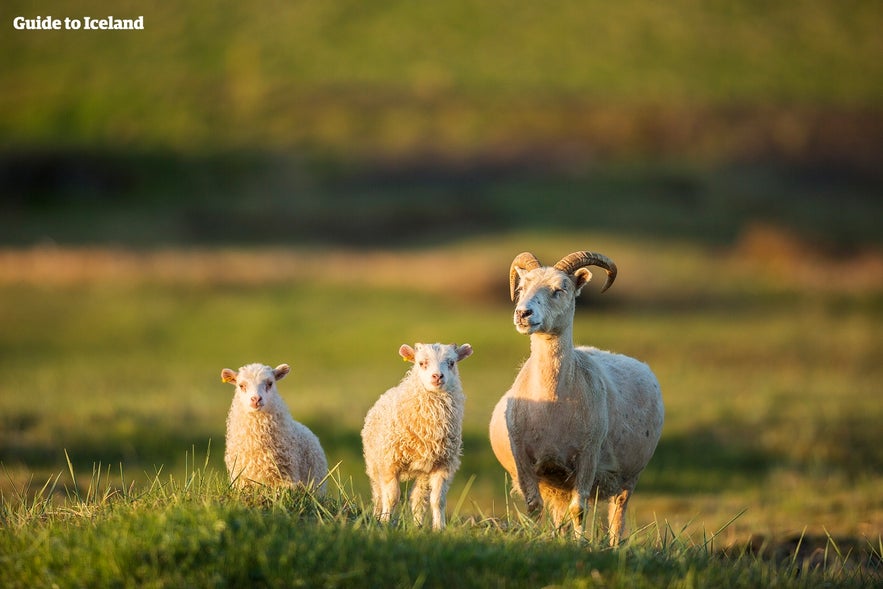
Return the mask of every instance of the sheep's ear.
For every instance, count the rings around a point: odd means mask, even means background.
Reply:
[[[580,268],[573,275],[575,283],[576,290],[575,291],[575,295],[579,295],[582,289],[592,278],[592,273],[586,268]]]
[[[456,348],[457,354],[457,361],[459,362],[472,355],[473,351],[471,345],[467,343],[460,346]]]
[[[278,381],[284,378],[290,371],[290,366],[287,364],[281,364],[275,368],[274,373],[275,380]]]
[[[404,343],[399,349],[399,354],[405,361],[414,363],[415,359],[415,350],[410,346]]]
[[[235,371],[228,368],[226,368],[221,371],[222,382],[235,384],[237,378],[237,374]]]

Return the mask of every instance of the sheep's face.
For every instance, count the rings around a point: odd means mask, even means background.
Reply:
[[[578,269],[573,276],[551,267],[541,267],[529,270],[518,268],[518,285],[515,291],[515,299],[516,305],[513,317],[515,327],[518,332],[524,334],[542,333],[557,334],[571,324],[575,306],[575,300],[582,288],[591,278],[591,273],[585,268]]]
[[[286,364],[281,364],[274,369],[269,366],[258,364],[250,364],[240,368],[238,372],[228,369],[224,369],[221,374],[223,381],[233,384],[236,389],[233,403],[239,403],[246,412],[252,412],[263,411],[275,404],[279,397],[276,382],[286,376],[291,368]]]
[[[457,367],[457,363],[471,355],[473,350],[469,344],[460,345],[428,344],[417,343],[413,348],[407,344],[400,346],[399,353],[405,361],[414,363],[414,370],[422,385],[426,390],[435,391],[451,391],[459,386],[459,375]]]

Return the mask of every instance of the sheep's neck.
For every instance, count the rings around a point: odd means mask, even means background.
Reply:
[[[560,394],[570,389],[570,383],[573,378],[575,364],[573,350],[572,328],[568,327],[558,334],[538,333],[531,334],[531,361],[534,372],[535,381],[531,387],[532,396],[544,400],[557,400]]]

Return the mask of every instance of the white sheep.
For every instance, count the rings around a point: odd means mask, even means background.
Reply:
[[[388,521],[400,498],[400,481],[415,480],[409,502],[417,524],[422,524],[427,498],[431,507],[433,529],[444,529],[446,495],[452,479],[460,464],[465,397],[456,364],[474,352],[469,344],[460,345],[426,344],[417,343],[414,348],[403,344],[398,351],[404,360],[414,363],[399,385],[386,391],[367,413],[361,434],[367,473],[371,483],[374,515],[382,521]]]
[[[652,457],[661,434],[664,411],[659,383],[647,365],[629,357],[573,344],[573,323],[576,297],[592,275],[585,266],[596,265],[605,269],[608,276],[602,292],[613,283],[618,269],[603,255],[580,251],[567,256],[552,267],[543,267],[532,253],[525,252],[516,257],[510,268],[510,296],[516,302],[514,321],[517,332],[530,335],[531,351],[509,391],[497,403],[490,422],[490,439],[495,456],[512,477],[515,488],[524,496],[530,514],[538,515],[545,506],[559,530],[569,514],[578,537],[584,534],[586,508],[597,499],[608,500],[608,532],[611,545],[617,545],[625,530],[625,511],[639,476]]]
[[[221,371],[222,381],[234,384],[236,389],[226,422],[225,463],[233,485],[241,488],[256,484],[294,487],[300,485],[310,488],[317,488],[319,495],[324,493],[324,479],[328,472],[327,460],[318,438],[307,427],[293,419],[284,401],[278,393],[276,383],[289,373],[290,367],[285,363],[274,368],[256,363],[243,366],[237,371],[226,368]]]

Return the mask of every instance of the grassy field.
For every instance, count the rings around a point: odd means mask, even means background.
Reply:
[[[557,537],[513,508],[498,518],[461,518],[457,513],[442,534],[416,528],[405,518],[390,526],[379,525],[336,474],[331,475],[327,497],[320,499],[301,492],[231,492],[223,476],[192,456],[183,479],[155,477],[148,487],[112,489],[100,470],[94,470],[86,490],[70,492],[64,508],[53,507],[44,494],[10,509],[4,504],[0,534],[0,579],[6,587],[55,586],[126,586],[149,587],[181,586],[350,587],[534,587],[552,584],[571,587],[664,587],[695,586],[740,587],[871,587],[879,583],[881,544],[838,542],[829,536],[820,542],[803,535],[785,549],[766,543],[721,550],[714,532],[696,540],[658,521],[635,532],[621,548],[612,550],[593,538],[580,543]]]
[[[575,327],[576,340],[631,354],[650,363],[661,380],[668,416],[660,447],[638,486],[628,524],[636,535],[637,563],[663,559],[662,578],[724,574],[717,568],[689,573],[709,536],[720,530],[713,547],[769,545],[766,555],[789,554],[802,536],[808,547],[852,547],[849,570],[873,573],[883,521],[883,460],[879,395],[883,261],[873,252],[839,258],[823,253],[806,258],[808,245],[777,231],[755,229],[731,247],[702,247],[686,242],[615,237],[609,234],[512,233],[405,250],[325,248],[199,248],[158,250],[52,247],[6,250],[0,258],[0,369],[4,375],[0,399],[3,508],[8,530],[41,547],[43,529],[60,531],[63,544],[80,554],[105,530],[160,526],[133,498],[158,484],[185,486],[195,458],[207,467],[201,476],[222,478],[223,425],[231,394],[219,377],[220,369],[254,361],[291,363],[294,372],[281,389],[296,417],[318,432],[348,500],[361,509],[369,495],[357,437],[365,412],[381,392],[399,380],[405,368],[395,353],[400,342],[469,341],[477,352],[460,368],[467,395],[463,465],[451,490],[452,545],[472,537],[492,555],[510,542],[536,543],[517,534],[514,539],[486,522],[511,521],[521,504],[507,495],[507,481],[490,450],[485,431],[491,410],[527,353],[527,340],[512,330],[504,276],[513,253],[530,248],[546,261],[582,246],[604,251],[618,262],[622,274],[610,293],[585,292]],[[281,526],[274,518],[240,507],[216,481],[205,496],[164,502],[161,517],[199,519],[201,509],[221,523],[242,519]],[[110,500],[88,508],[77,501],[95,487],[96,468],[111,495],[123,494],[122,508]],[[356,545],[380,533],[387,545],[400,539],[361,524],[345,534]],[[623,573],[621,560],[578,564],[585,555],[567,563]],[[782,565],[753,556],[740,562],[748,568]],[[681,548],[655,557],[668,533]],[[20,578],[26,580],[36,564],[25,557]],[[288,507],[270,510],[284,521],[294,517]],[[278,538],[273,555],[295,549]],[[563,578],[583,579],[577,569],[567,568]],[[417,584],[417,577],[406,577],[392,584]],[[561,571],[540,575],[550,583]]]
[[[0,579],[6,587],[55,586],[121,586],[154,587],[176,586],[349,587],[533,587],[551,584],[573,587],[614,587],[710,586],[729,587],[872,587],[879,582],[880,544],[839,543],[830,537],[820,542],[801,536],[789,552],[766,543],[721,551],[712,532],[697,542],[661,522],[643,528],[615,551],[592,539],[579,543],[554,536],[547,527],[534,523],[513,508],[500,518],[455,518],[443,533],[427,532],[402,519],[390,526],[380,525],[333,473],[326,498],[319,499],[303,493],[260,491],[245,493],[230,492],[223,477],[203,463],[191,464],[183,480],[154,478],[148,488],[111,490],[101,472],[94,470],[87,491],[70,494],[64,508],[55,508],[42,497],[3,512],[0,533]]]
[[[483,155],[497,158],[526,153],[535,158],[612,155],[629,157],[663,152],[713,160],[773,154],[779,157],[879,157],[880,112],[883,95],[879,4],[859,1],[803,0],[783,6],[768,4],[627,1],[619,3],[563,1],[549,9],[498,2],[459,1],[436,5],[396,2],[369,8],[350,1],[277,3],[262,9],[231,1],[192,0],[172,7],[124,0],[109,7],[106,0],[40,2],[11,0],[0,8],[6,32],[0,40],[0,52],[16,57],[0,65],[0,147],[13,152],[23,147],[61,149],[96,148],[165,151],[188,154],[235,149],[313,149],[350,156],[385,159],[432,154],[461,161]],[[75,31],[16,31],[10,24],[15,16],[93,17],[112,13],[119,18],[144,15],[146,30],[115,33]]]
[[[883,40],[878,2],[806,0],[787,3],[561,1],[551,8],[495,2],[365,4],[343,0],[246,5],[228,0],[148,6],[141,2],[9,0],[1,8],[0,127],[0,586],[264,586],[749,587],[880,586],[883,525],[883,361],[883,175]],[[662,441],[631,502],[629,544],[613,552],[597,537],[580,544],[553,537],[546,525],[525,521],[486,439],[490,412],[528,352],[528,341],[512,329],[506,271],[516,253],[531,249],[547,262],[586,247],[614,258],[621,275],[608,294],[588,287],[577,310],[575,338],[646,360],[661,380],[667,412]],[[366,518],[368,490],[358,435],[366,410],[404,371],[397,346],[419,340],[470,342],[476,351],[461,368],[467,398],[463,464],[449,495],[450,530],[438,537],[404,523],[387,530]],[[295,416],[317,432],[335,469],[331,496],[320,501],[298,494],[243,496],[226,489],[223,459],[224,418],[232,396],[219,371],[255,361],[293,365],[281,389]],[[145,31],[17,31],[14,16],[100,17],[145,17]]]
[[[0,542],[6,585],[103,583],[124,578],[134,585],[237,583],[251,574],[259,584],[360,585],[363,579],[394,586],[472,585],[529,586],[559,582],[576,586],[722,585],[857,586],[879,583],[883,488],[879,398],[883,274],[873,182],[752,167],[727,170],[635,166],[546,175],[508,171],[432,175],[357,169],[331,173],[223,166],[215,162],[118,191],[58,189],[10,208],[14,221],[0,255],[0,486],[3,520]],[[588,288],[576,315],[576,341],[626,353],[650,363],[661,381],[667,412],[662,441],[631,502],[629,547],[619,552],[554,540],[545,527],[526,523],[486,440],[489,414],[528,351],[528,341],[512,329],[506,272],[514,254],[527,248],[548,262],[580,247],[602,251],[618,262],[621,277],[607,294]],[[463,465],[450,492],[451,531],[441,541],[412,528],[385,532],[363,518],[368,491],[358,435],[367,408],[406,370],[395,352],[401,343],[419,341],[469,341],[476,352],[460,367],[467,395]],[[281,391],[295,415],[319,434],[340,483],[338,499],[305,516],[299,500],[250,503],[223,488],[223,421],[232,395],[218,373],[254,360],[294,366]],[[514,561],[511,577],[500,576],[501,553]],[[194,461],[206,485],[192,493]],[[135,179],[147,177],[139,165],[123,166]],[[469,571],[456,583],[447,576],[453,570]],[[203,191],[184,199],[191,185]],[[262,550],[235,551],[243,543]]]

